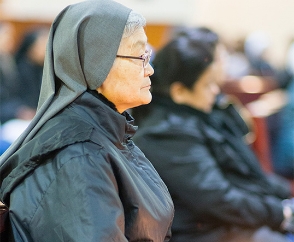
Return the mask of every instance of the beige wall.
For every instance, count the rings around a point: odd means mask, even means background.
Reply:
[[[227,39],[233,39],[247,34],[252,31],[261,30],[265,32],[270,36],[272,45],[271,54],[271,61],[277,64],[277,65],[284,61],[285,53],[290,39],[294,37],[294,0],[220,0],[202,0],[197,3],[198,12],[193,19],[193,23],[203,24],[214,27],[215,29],[220,31]]]
[[[116,0],[142,13],[146,18],[149,23],[156,24],[179,25],[195,25],[202,24],[213,28],[227,39],[234,39],[245,35],[254,30],[264,30],[272,39],[272,53],[271,58],[272,62],[278,65],[283,62],[287,46],[290,39],[294,37],[294,0]],[[81,1],[79,0],[1,0],[0,5],[0,15],[8,15],[13,16],[19,19],[38,19],[48,20],[53,19],[60,10],[67,5],[73,3]]]

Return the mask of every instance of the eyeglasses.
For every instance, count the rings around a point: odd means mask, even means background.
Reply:
[[[116,55],[116,57],[123,58],[138,59],[142,60],[143,62],[143,68],[147,68],[145,67],[149,64],[152,53],[152,51],[150,48],[149,52],[147,49],[144,54],[139,57],[129,56],[120,55]]]

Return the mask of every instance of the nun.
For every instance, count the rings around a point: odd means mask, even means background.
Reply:
[[[47,45],[40,95],[37,112],[29,126],[0,158],[0,200],[8,207],[12,233],[15,241],[38,242],[79,241],[119,242],[128,241],[152,241],[156,242],[169,241],[174,211],[173,203],[167,188],[149,161],[132,140],[137,128],[132,117],[128,112],[130,108],[149,103],[152,97],[150,91],[151,86],[150,77],[154,71],[149,62],[152,53],[148,48],[147,37],[144,30],[145,20],[140,14],[112,0],[90,0],[68,6],[58,15],[52,24]]]

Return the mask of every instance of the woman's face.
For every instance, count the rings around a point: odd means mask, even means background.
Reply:
[[[217,65],[214,64],[216,63],[212,63],[205,71],[200,78],[200,79],[195,82],[192,88],[192,89],[185,88],[185,90],[182,95],[184,95],[182,104],[184,104],[199,110],[203,112],[207,113],[211,112],[213,105],[214,105],[216,96],[219,94],[220,90],[216,80],[217,80],[218,71]]]
[[[121,113],[126,110],[141,105],[150,103],[152,97],[150,92],[151,82],[149,77],[155,72],[149,63],[144,69],[143,65],[143,61],[139,59],[121,58],[116,58],[112,67],[104,83],[96,90],[103,95],[116,106],[117,110]],[[132,56],[139,57],[145,53],[147,46],[147,38],[144,29],[140,27],[134,34],[129,37],[122,39],[117,55]]]

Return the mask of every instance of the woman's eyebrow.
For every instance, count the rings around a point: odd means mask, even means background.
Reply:
[[[135,42],[134,46],[135,44],[135,47],[139,47],[146,48],[147,42],[142,40],[137,40],[139,41]]]

